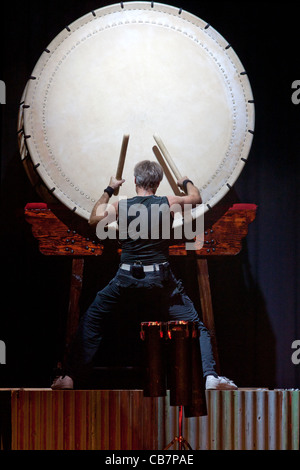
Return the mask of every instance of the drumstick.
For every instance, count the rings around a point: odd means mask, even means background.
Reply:
[[[122,178],[123,170],[126,156],[129,138],[129,135],[124,135],[123,138],[120,155],[118,165],[116,174],[116,178],[117,180],[121,180]],[[119,191],[119,187],[115,189],[114,194],[116,196],[118,195]]]
[[[164,158],[168,163],[174,174],[177,179],[178,180],[182,179],[182,177],[179,171],[173,161],[168,151],[162,141],[160,137],[156,135],[153,136],[159,147],[162,153],[162,155],[160,155],[161,162],[165,164],[161,164],[165,171],[166,169],[167,168],[167,173],[171,179],[174,183],[174,181],[162,157],[163,156]],[[183,219],[190,221],[192,220],[192,213],[187,213],[189,214],[184,213]],[[176,184],[176,188],[177,187],[176,192],[172,184],[170,183],[173,189],[175,194],[178,195],[182,196],[182,193],[178,194],[179,189]],[[158,157],[159,153],[155,152],[156,156]],[[154,147],[153,152],[154,150],[156,147]]]
[[[165,159],[169,165],[173,172],[177,180],[180,180],[182,177],[180,173],[172,159],[169,153],[164,144],[159,136],[155,135],[153,136],[157,144]]]
[[[175,195],[179,196],[183,195],[182,194],[173,177],[161,153],[158,147],[154,146],[153,149],[152,149],[159,163],[162,167],[164,171],[164,173]]]

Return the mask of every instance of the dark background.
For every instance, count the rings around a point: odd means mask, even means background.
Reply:
[[[165,2],[184,9],[210,23],[233,47],[248,73],[256,104],[256,131],[249,161],[234,188],[234,200],[259,205],[257,219],[250,227],[243,251],[239,256],[210,262],[210,275],[222,373],[230,377],[241,387],[300,388],[300,365],[294,365],[291,360],[293,342],[300,339],[299,302],[300,261],[298,243],[300,226],[299,221],[299,141],[300,106],[292,105],[292,83],[300,78],[299,63],[299,38],[298,27],[300,8],[293,2],[221,2],[209,1],[193,2],[183,1],[178,3]],[[69,282],[71,265],[68,259],[42,256],[24,218],[24,207],[26,203],[40,200],[29,182],[21,163],[17,143],[17,118],[19,104],[25,84],[42,52],[56,35],[69,24],[90,11],[112,3],[88,0],[40,1],[23,0],[7,6],[1,22],[1,78],[6,84],[6,104],[1,106],[1,186],[2,194],[1,223],[1,306],[0,339],[5,341],[7,350],[7,365],[0,365],[0,387],[25,386],[48,387],[53,368],[61,355],[66,314],[68,306]],[[98,289],[104,286],[116,270],[118,259],[99,259],[87,260],[81,306],[84,311]],[[184,281],[188,292],[198,307],[199,303],[195,266],[182,260],[174,260],[174,269]],[[128,363],[132,358],[132,347],[129,353],[121,352],[122,361],[128,353]],[[118,353],[114,361],[118,364]]]

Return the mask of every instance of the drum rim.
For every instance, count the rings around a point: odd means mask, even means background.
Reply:
[[[142,322],[141,325],[141,327],[150,326],[156,326],[158,327],[167,325],[166,324],[166,322]]]
[[[177,321],[171,321],[167,323],[169,327],[170,326],[190,326],[195,325],[198,323],[194,321],[181,321],[183,320],[179,321],[179,320]]]

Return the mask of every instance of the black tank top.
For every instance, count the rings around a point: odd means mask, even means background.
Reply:
[[[122,250],[121,259],[121,263],[132,264],[135,262],[141,262],[145,265],[168,262],[169,256],[169,247],[170,243],[173,219],[170,210],[169,203],[167,197],[149,196],[137,196],[130,199],[120,201],[118,208],[119,238]]]

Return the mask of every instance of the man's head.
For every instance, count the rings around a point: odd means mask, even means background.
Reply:
[[[153,162],[146,160],[137,164],[134,169],[134,174],[136,185],[146,190],[152,190],[155,192],[163,178],[163,170],[161,166],[157,162]]]

